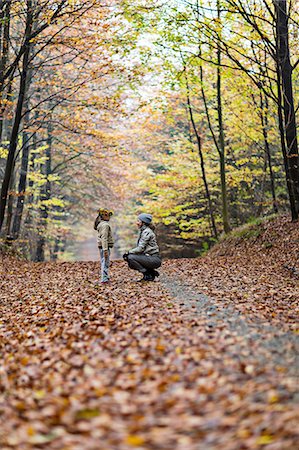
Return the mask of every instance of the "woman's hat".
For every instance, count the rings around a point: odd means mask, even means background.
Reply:
[[[142,221],[142,222],[146,224],[150,224],[152,221],[152,215],[150,214],[142,213],[138,215],[138,219]]]
[[[101,207],[98,211],[98,214],[101,215],[108,214],[106,215],[112,216],[113,214],[114,213],[110,210],[106,209],[101,209]]]

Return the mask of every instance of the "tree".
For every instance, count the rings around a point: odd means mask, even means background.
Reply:
[[[292,65],[290,59],[289,33],[288,26],[289,20],[294,20],[291,15],[294,11],[289,2],[289,11],[286,0],[274,0],[273,3],[267,0],[263,0],[262,5],[258,5],[254,0],[245,4],[240,0],[229,0],[223,4],[228,6],[229,13],[240,16],[244,21],[259,38],[251,41],[251,48],[263,46],[274,64],[274,69],[270,66],[265,65],[263,61],[258,61],[255,52],[250,56],[237,46],[221,40],[227,56],[239,69],[244,71],[257,86],[263,89],[264,93],[276,103],[278,110],[279,128],[281,139],[281,150],[283,155],[292,219],[298,221],[299,213],[299,162],[295,110],[294,105],[292,76],[298,64],[298,60]],[[261,68],[268,78],[268,86],[261,86],[257,76],[253,70],[246,65],[246,60]],[[271,80],[275,81],[271,75],[276,70],[277,95],[273,90]],[[282,113],[284,117],[284,125],[282,121]]]
[[[68,0],[35,2],[35,0],[25,0],[25,15],[26,17],[24,29],[20,31],[21,35],[20,43],[9,51],[8,47],[10,40],[2,47],[0,79],[0,98],[3,99],[3,94],[6,80],[13,77],[21,61],[21,73],[18,91],[18,97],[10,139],[8,154],[5,171],[1,189],[0,204],[0,230],[1,230],[4,218],[10,180],[12,176],[14,162],[17,146],[18,136],[22,118],[24,101],[26,95],[27,79],[29,66],[52,40],[68,26],[72,25],[72,15],[76,19],[86,12],[94,5],[94,1],[85,2],[84,5],[70,6]],[[43,33],[52,27],[52,34],[48,33],[46,40],[42,40],[39,46],[36,45],[39,38],[43,36]],[[53,27],[57,22],[59,18],[61,20],[65,18],[67,20],[57,27]],[[23,15],[19,12],[17,3],[13,1],[17,15]],[[30,53],[34,42],[35,46],[35,51],[30,58]],[[8,39],[8,31],[4,35],[4,40]],[[67,22],[71,17],[71,21]]]
[[[276,18],[276,37],[277,59],[277,67],[279,78],[278,89],[282,89],[283,96],[284,116],[284,123],[286,146],[286,153],[284,157],[286,161],[287,175],[287,181],[289,192],[292,217],[294,221],[299,219],[299,161],[298,146],[296,122],[293,93],[293,88],[292,75],[294,67],[292,67],[290,57],[288,23],[290,17],[287,8],[287,0],[274,0]]]

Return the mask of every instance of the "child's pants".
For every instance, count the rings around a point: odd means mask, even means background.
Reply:
[[[108,251],[108,256],[106,259],[104,256],[104,250],[100,248],[99,251],[100,249],[101,268],[101,280],[102,282],[106,282],[109,281],[109,273],[110,255],[110,248]]]

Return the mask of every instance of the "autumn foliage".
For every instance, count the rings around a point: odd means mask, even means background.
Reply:
[[[136,283],[136,274],[126,271],[124,262],[114,261],[111,270],[113,282],[109,286],[95,287],[92,282],[97,278],[97,263],[30,263],[3,258],[1,269],[0,337],[1,365],[0,403],[1,448],[94,449],[167,449],[171,450],[226,449],[261,449],[294,450],[298,441],[298,428],[296,347],[298,343],[298,276],[286,267],[291,262],[285,249],[291,241],[294,246],[294,255],[298,254],[298,227],[285,218],[254,228],[255,234],[239,236],[221,244],[203,259],[164,261],[162,280],[154,283]]]
[[[23,450],[38,448],[64,450],[260,450],[298,450],[298,429],[299,171],[296,117],[298,113],[298,35],[299,17],[295,2],[283,0],[181,0],[177,2],[154,0],[0,0],[0,448]],[[135,240],[134,218],[143,211],[153,215],[163,262],[160,279],[150,283],[137,283],[137,276],[119,257]],[[111,221],[115,242],[110,285],[98,285],[99,262],[70,262],[80,258],[78,247],[97,249],[93,222],[100,207],[115,211]]]
[[[149,210],[158,222],[165,242],[164,254],[171,256],[195,256],[215,243],[221,234],[254,218],[288,210],[295,222],[299,212],[298,155],[296,116],[298,109],[298,13],[295,3],[282,0],[269,1],[212,0],[208,8],[203,1],[184,1],[176,2],[111,0],[107,1],[4,0],[0,2],[0,210],[1,246],[12,246],[29,259],[37,261],[76,258],[73,241],[88,231],[91,216],[104,204],[115,211],[119,256],[129,241],[127,227],[141,210]]]

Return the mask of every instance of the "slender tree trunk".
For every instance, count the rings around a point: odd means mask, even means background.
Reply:
[[[294,209],[293,196],[290,194],[292,189],[287,156],[287,149],[285,139],[285,133],[283,115],[282,97],[281,86],[281,82],[279,69],[277,67],[277,96],[278,94],[277,106],[278,122],[281,148],[283,156],[284,167],[286,176],[286,181],[287,187],[291,209],[291,211]]]
[[[208,207],[211,224],[213,234],[216,239],[218,239],[218,235],[214,217],[212,203],[206,175],[204,159],[202,151],[201,143],[201,139],[196,126],[194,119],[193,112],[191,104],[190,96],[190,92],[186,69],[184,66],[185,79],[186,83],[187,101],[188,110],[192,126],[196,139],[198,150],[200,161],[202,176],[205,188],[206,196],[208,203]]]
[[[49,175],[51,174],[51,169],[52,161],[51,163],[52,143],[52,134],[53,130],[52,125],[51,118],[50,116],[48,124],[48,132],[46,154],[46,161],[43,167],[43,172],[46,178],[46,182],[41,192],[41,202],[45,202],[42,204],[40,212],[41,224],[39,231],[39,236],[37,244],[36,256],[35,261],[45,261],[45,246],[46,242],[47,222],[49,214],[49,208],[46,203],[51,197],[51,183],[49,179]]]
[[[12,239],[11,236],[11,226],[13,211],[13,206],[15,194],[14,185],[15,187],[15,179],[14,170],[13,168],[13,173],[10,180],[8,196],[7,208],[6,223],[6,230],[5,232],[6,236],[6,240],[9,241]]]
[[[23,57],[23,62],[20,83],[19,93],[15,116],[11,136],[8,155],[6,165],[1,191],[0,204],[0,232],[2,227],[4,219],[9,185],[13,170],[15,154],[16,152],[18,140],[18,136],[22,115],[24,101],[26,90],[26,83],[30,50],[30,44],[28,40]],[[26,26],[26,37],[30,36],[32,28],[32,14],[31,1],[28,0],[28,6]]]
[[[36,155],[35,151],[37,148],[37,134],[36,130],[33,134],[32,139],[32,150],[30,161],[30,169],[33,173],[35,169],[35,161]],[[33,194],[34,182],[32,179],[30,179],[28,185],[30,193],[29,196],[29,204],[33,203],[34,198]],[[39,113],[38,109],[35,109],[34,118],[34,125],[35,127],[39,117]],[[37,91],[36,102],[38,103],[40,100],[39,90]]]
[[[277,52],[277,56],[278,70],[280,78],[278,89],[282,86],[284,119],[284,130],[286,147],[283,151],[284,158],[286,158],[285,165],[288,169],[286,170],[287,184],[291,208],[292,220],[297,222],[299,215],[299,163],[298,146],[295,113],[292,82],[292,68],[290,60],[288,33],[288,21],[287,4],[286,0],[275,0],[276,20]]]
[[[22,145],[21,174],[20,175],[18,189],[18,196],[15,214],[13,224],[12,231],[12,235],[14,239],[18,239],[19,235],[24,207],[26,186],[27,182],[27,177],[29,164],[30,142],[29,144],[30,136],[27,130],[30,120],[29,105],[30,107],[29,94],[29,90],[32,79],[32,69],[29,69],[27,74],[26,93],[24,103],[24,110],[25,112],[23,122]]]
[[[25,232],[28,237],[29,243],[29,247],[30,259],[34,261],[36,254],[36,239],[33,239],[33,235],[32,224],[33,220],[32,213],[32,206],[31,206],[34,202],[34,182],[31,178],[28,183],[28,189],[29,193],[28,200],[29,207],[27,210],[27,214],[25,219],[24,228]],[[36,155],[35,151],[37,148],[37,134],[35,130],[32,137],[32,150],[30,159],[29,170],[30,171],[34,172],[35,168],[35,161]],[[36,123],[39,113],[37,109],[36,109],[34,115]],[[37,101],[37,103],[39,99],[39,95]]]
[[[53,247],[51,251],[51,259],[52,261],[56,261],[58,259],[59,247],[60,241],[59,237],[56,237],[55,240]]]
[[[220,41],[221,37],[219,37],[217,44],[217,111],[218,115],[219,137],[219,144],[218,148],[220,159],[220,169],[221,185],[222,207],[222,211],[224,232],[227,233],[230,231],[230,228],[228,212],[227,189],[226,184],[226,166],[224,131],[223,120],[221,82],[222,82],[221,73],[221,50]],[[220,2],[221,1],[217,0],[217,10],[219,24],[221,19],[220,12]]]
[[[225,155],[221,152],[220,143],[215,134],[209,111],[209,108],[205,93],[203,81],[203,70],[200,64],[200,69],[201,93],[203,101],[209,129],[211,133],[213,140],[219,155],[220,167],[221,189],[222,218],[224,230],[226,232],[230,231],[229,221],[228,223],[227,202],[226,188],[225,169]],[[223,142],[224,144],[224,136],[222,133]],[[221,122],[222,120],[222,109],[221,111]],[[221,90],[221,84],[220,87],[220,92]]]
[[[1,134],[0,137],[0,141],[4,142],[4,141],[8,142],[10,138],[12,126],[13,121],[12,118],[5,118],[4,115],[7,107],[7,103],[6,103],[2,105],[0,113],[0,130]],[[13,92],[12,94],[13,86],[13,78],[11,78],[8,83],[7,91],[6,95],[6,99],[9,99],[11,103],[12,102]]]
[[[1,12],[0,18],[1,22],[0,43],[0,78],[1,78],[5,70],[7,62],[9,50],[10,30],[10,14],[11,2],[8,2],[3,8]],[[0,143],[2,138],[4,114],[6,107],[6,102],[4,102],[4,92],[1,88],[0,95]]]
[[[264,152],[264,156],[263,175],[261,185],[261,191],[259,203],[257,210],[257,216],[259,216],[262,214],[263,210],[263,205],[265,192],[267,172],[267,166],[268,168],[267,160],[267,156],[266,152]]]
[[[24,118],[23,145],[21,165],[21,171],[19,180],[18,191],[18,196],[15,214],[13,223],[12,232],[13,238],[17,239],[19,236],[24,206],[26,188],[28,168],[29,164],[29,152],[30,148],[29,141],[29,133],[25,130],[29,122],[29,113],[27,112]],[[27,111],[30,103],[26,101],[26,105]]]
[[[278,212],[277,202],[276,198],[275,183],[273,168],[272,163],[272,157],[269,143],[268,138],[268,112],[269,106],[267,97],[265,97],[265,103],[264,101],[263,94],[260,90],[260,111],[261,109],[260,115],[262,126],[263,138],[264,136],[265,151],[267,159],[269,169],[272,200],[272,205],[274,213]]]

